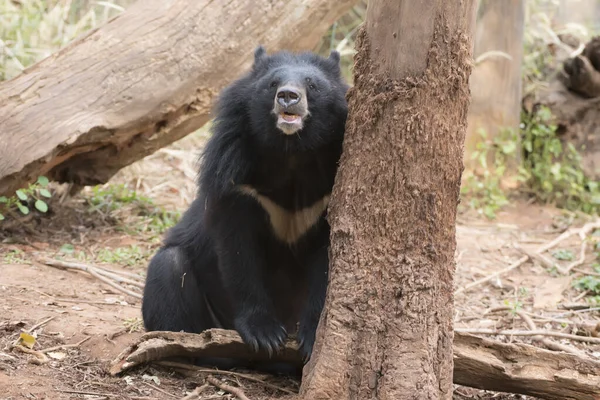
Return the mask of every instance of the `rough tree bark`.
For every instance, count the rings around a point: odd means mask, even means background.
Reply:
[[[470,153],[481,139],[478,133],[479,129],[484,129],[490,138],[495,137],[504,128],[519,130],[522,90],[521,67],[523,55],[523,39],[525,12],[524,0],[481,0],[479,7],[479,17],[476,24],[474,55],[478,62],[474,68],[470,79],[471,101],[465,145],[466,152],[465,161],[469,167]],[[516,171],[518,159],[510,166]]]
[[[332,227],[330,284],[311,360],[305,367],[301,392],[303,399],[450,399],[452,390],[453,289],[455,238],[455,221],[463,163],[463,151],[469,99],[468,83],[472,59],[472,40],[476,1],[472,0],[369,0],[365,25],[358,36],[354,75],[355,83],[349,94],[349,116],[343,154],[332,197],[329,217]]]
[[[0,86],[0,194],[11,194],[14,190],[42,174],[59,181],[80,184],[103,184],[118,170],[197,129],[209,120],[212,100],[221,88],[249,66],[255,45],[262,44],[269,50],[284,48],[295,50],[313,48],[330,25],[358,0],[237,0],[223,1],[201,0],[143,0],[134,4],[119,16]]]

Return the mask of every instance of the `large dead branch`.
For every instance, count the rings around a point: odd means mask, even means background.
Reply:
[[[551,400],[600,400],[600,362],[570,354],[549,351],[525,344],[507,344],[466,334],[455,333],[454,344],[454,383],[482,389],[531,395]],[[110,373],[116,375],[141,364],[176,357],[219,357],[240,359],[268,360],[267,353],[252,353],[235,331],[212,329],[199,334],[193,334],[169,332],[151,332],[144,335],[120,354],[112,363]],[[280,361],[301,365],[302,361],[295,342],[288,341],[285,348],[279,353],[273,356],[272,361]]]
[[[508,344],[464,334],[455,333],[454,348],[454,383],[487,390],[524,394],[550,400],[600,400],[600,362],[566,353],[549,351],[525,344]]]
[[[285,48],[294,50],[314,48],[329,26],[358,0],[236,0],[228,1],[196,0],[144,0],[136,3],[104,26],[91,32],[0,86],[0,194],[8,194],[43,174],[54,180],[86,185],[105,182],[120,169],[199,128],[209,119],[214,96],[227,84],[249,66],[255,45],[262,44],[270,51]]]

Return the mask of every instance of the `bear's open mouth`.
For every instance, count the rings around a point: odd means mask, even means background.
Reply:
[[[301,121],[302,117],[296,114],[291,113],[287,112],[282,112],[280,115],[282,119],[286,122],[291,123],[296,123]]]

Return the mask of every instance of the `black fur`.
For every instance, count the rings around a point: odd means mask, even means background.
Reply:
[[[149,263],[142,310],[146,329],[196,332],[215,327],[237,330],[245,342],[256,350],[276,351],[299,322],[298,339],[303,354],[307,360],[311,353],[327,287],[329,231],[325,208],[319,208],[312,225],[302,236],[285,241],[276,234],[265,206],[257,200],[257,193],[269,199],[284,216],[311,206],[331,193],[342,145],[347,113],[346,94],[348,86],[341,79],[338,53],[333,51],[328,59],[309,53],[296,54],[281,52],[268,56],[263,47],[257,47],[252,70],[224,90],[218,102],[212,136],[202,153],[198,196],[176,226],[170,230],[161,248]],[[292,134],[284,134],[278,127],[278,116],[272,112],[277,92],[284,85],[290,85],[307,97],[308,114],[302,121],[302,129]]]

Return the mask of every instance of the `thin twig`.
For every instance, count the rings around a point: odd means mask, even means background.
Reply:
[[[470,334],[498,335],[513,336],[534,336],[538,335],[563,338],[578,341],[600,344],[600,338],[592,337],[587,337],[565,333],[542,330],[531,331],[515,330],[504,330],[480,329],[472,329],[456,328],[455,331],[458,332]]]
[[[541,254],[555,246],[564,240],[576,234],[577,234],[581,237],[585,237],[591,230],[600,228],[600,220],[586,224],[581,228],[577,229],[570,229],[564,232],[553,240],[541,246],[532,253]],[[455,295],[463,292],[493,279],[499,276],[517,268],[526,262],[531,257],[528,255],[519,259],[507,267],[503,269],[460,288],[455,291]],[[566,267],[568,272],[570,266]],[[565,270],[562,267],[561,270]]]
[[[585,271],[577,268],[573,268],[573,271],[586,275],[597,277],[600,277],[600,273],[591,271]]]
[[[98,270],[102,270],[112,274],[122,275],[123,276],[142,281],[144,278],[136,274],[124,271],[120,271],[111,269],[104,267],[82,263],[76,262],[72,262],[60,260],[52,259],[44,259],[42,262],[48,265],[70,269],[76,269],[87,270],[88,268],[92,268]]]
[[[48,318],[34,325],[30,328],[27,330],[22,330],[26,333],[30,334],[36,329],[46,324],[55,318],[56,318],[56,314],[55,316],[48,317]],[[20,340],[20,336],[13,342],[13,346],[17,346]]]
[[[82,344],[92,338],[89,336],[74,344],[70,344],[60,345],[40,350],[41,353],[47,353],[53,351],[60,350],[58,349],[76,348],[80,346]]]
[[[572,299],[574,300],[571,301],[576,302],[584,298],[585,297],[590,293],[588,292],[590,291],[586,290],[584,291],[574,298]]]
[[[587,355],[576,348],[558,343],[548,338],[539,335],[532,338],[544,344],[548,348],[554,350],[567,352],[582,357],[587,357]],[[525,323],[531,331],[537,331],[537,327],[531,317],[525,311],[517,310],[513,312],[515,312]],[[493,308],[493,309],[488,312],[508,311],[512,311],[512,308],[507,306]]]
[[[222,370],[208,369],[199,367],[195,365],[166,361],[161,361],[159,362],[155,362],[155,364],[164,366],[169,367],[176,368],[193,371],[201,373],[213,373],[238,377],[257,383],[261,384],[272,389],[278,390],[285,393],[293,395],[297,395],[297,393],[291,390],[272,384],[254,376],[233,371]]]
[[[206,378],[208,382],[220,389],[224,391],[232,394],[238,398],[240,400],[250,400],[245,394],[241,388],[238,388],[222,383],[212,376],[209,376]]]
[[[523,248],[517,244],[515,244],[514,247],[519,250],[527,256],[533,261],[537,261],[544,267],[548,269],[557,268],[555,269],[559,270],[563,268],[559,265],[546,257],[540,253],[531,251],[527,249]]]
[[[585,313],[589,312],[600,311],[600,307],[593,307],[584,309],[569,311],[570,312],[560,314],[555,317],[558,318],[570,316],[580,313]]]
[[[586,224],[578,233],[581,241],[580,254],[579,259],[574,261],[565,268],[564,269],[565,273],[567,273],[574,268],[582,265],[585,261],[585,259],[587,244],[586,236],[593,230],[600,229],[600,220],[595,222]]]
[[[96,305],[109,305],[122,306],[124,305],[118,302],[112,302],[88,300],[84,299],[74,299],[56,298],[52,298],[53,301],[59,302],[74,303],[78,303]],[[133,306],[135,305],[128,304],[126,305],[134,307]]]
[[[92,396],[105,397],[117,397],[117,395],[109,393],[92,392],[88,391],[68,390],[61,390],[59,389],[58,391],[63,393],[74,394],[79,394]]]
[[[112,279],[120,283],[126,283],[137,287],[142,289],[144,288],[144,284],[138,281],[124,277],[114,273],[106,271],[100,268],[95,268],[96,272],[102,275]]]
[[[41,323],[36,324],[26,331],[27,332],[31,333],[32,332],[36,329],[46,324],[55,318],[56,318],[56,314],[55,316],[52,316],[40,322]]]
[[[173,398],[177,398],[178,397],[164,390],[153,385],[148,382],[142,381],[142,383],[143,383],[155,390],[169,396],[169,397]]]
[[[71,269],[83,271],[88,273],[97,279],[107,284],[120,291],[133,297],[141,299],[143,295],[129,290],[123,287],[112,280],[104,276],[100,275],[95,267],[87,265],[81,264],[69,263],[68,265],[65,263],[55,263],[54,260],[48,260],[44,259],[39,262],[33,261],[34,262],[41,265],[45,265],[57,268],[64,269]]]
[[[209,386],[208,384],[204,384],[201,386],[196,387],[193,391],[181,399],[182,400],[197,400],[202,392]]]
[[[21,345],[12,346],[24,353],[32,355],[36,357],[36,361],[31,360],[29,361],[33,363],[39,365],[47,363],[49,361],[48,357],[44,354],[42,352],[30,349]]]
[[[505,268],[501,270],[487,276],[471,283],[460,288],[455,291],[455,295],[459,294],[479,285],[489,281],[497,277],[517,268],[526,262],[529,258],[528,256],[524,256],[512,264]]]
[[[582,357],[588,357],[581,351],[573,347],[556,342],[551,339],[539,335],[532,338],[544,344],[548,348],[554,350],[567,352]],[[531,318],[526,314],[522,311],[519,310],[515,312],[526,324],[531,331],[536,331],[537,327]]]

